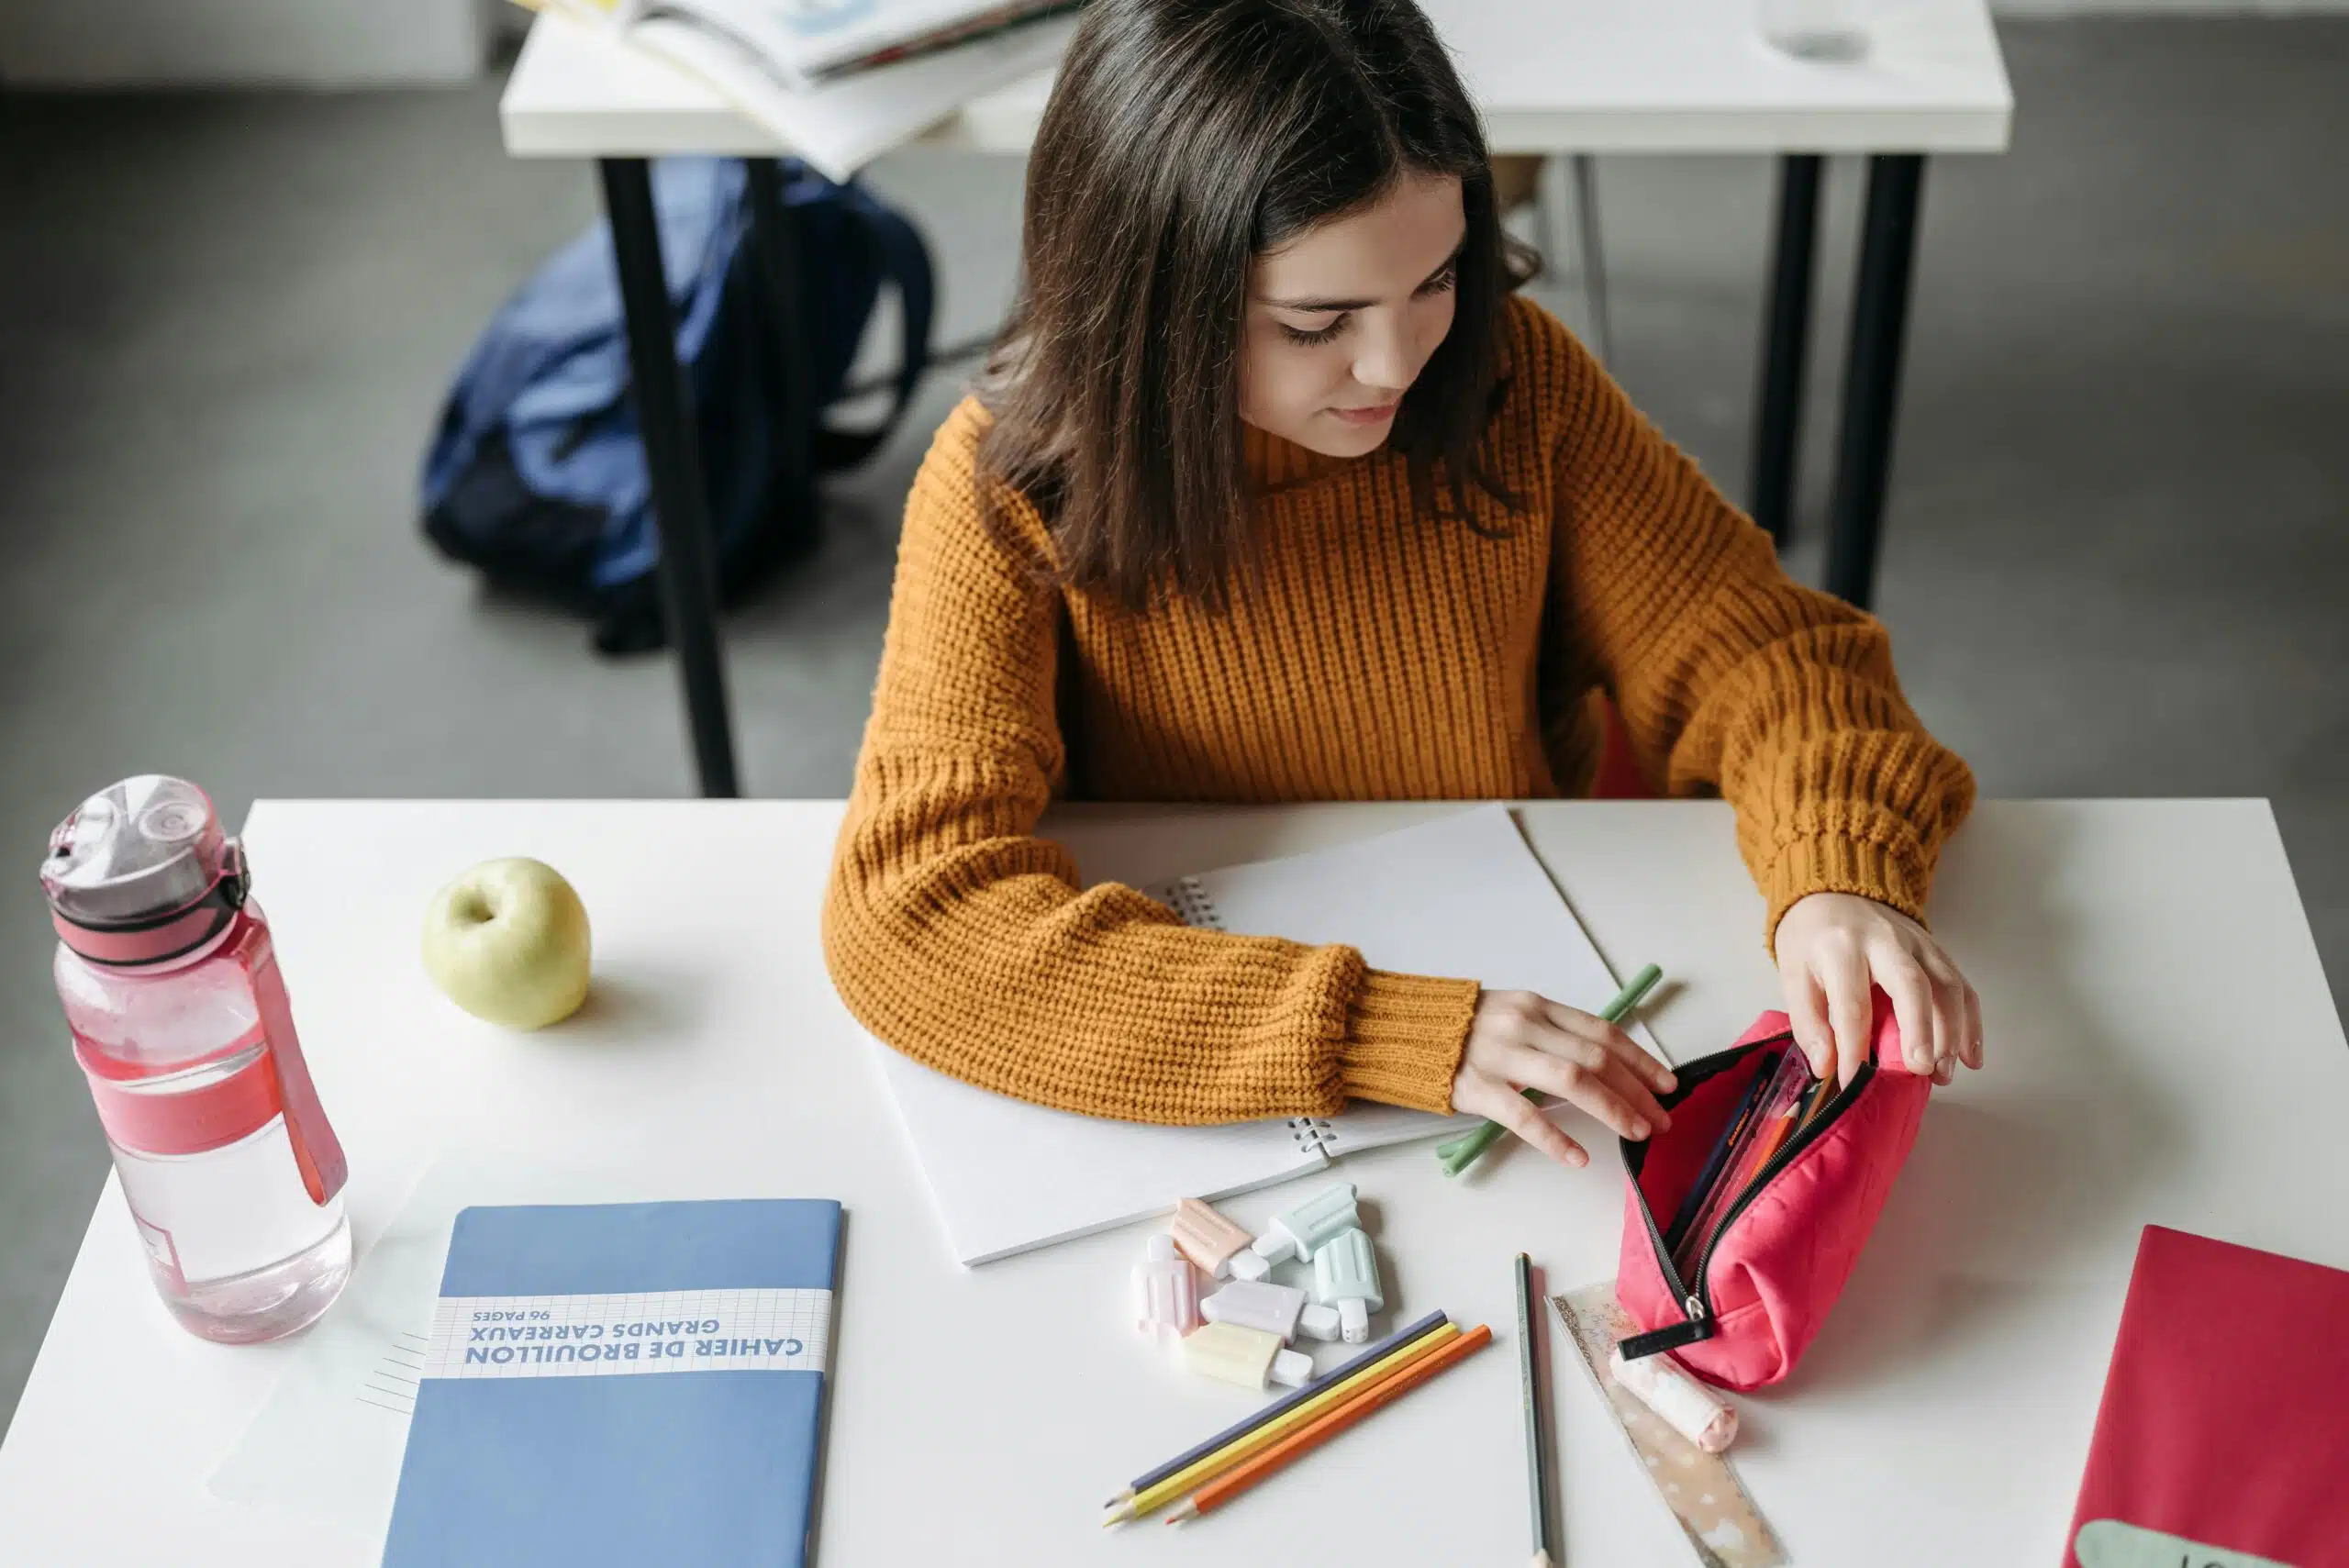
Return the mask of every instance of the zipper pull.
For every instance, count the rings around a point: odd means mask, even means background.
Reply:
[[[1692,1294],[1685,1298],[1683,1305],[1687,1319],[1692,1322],[1701,1322],[1707,1317],[1704,1305],[1698,1296]]]

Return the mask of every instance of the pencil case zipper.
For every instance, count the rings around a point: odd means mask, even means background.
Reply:
[[[1710,1260],[1739,1218],[1771,1183],[1841,1118],[1876,1075],[1876,1066],[1868,1061],[1819,1115],[1794,1135],[1753,1178],[1720,1220],[1694,1262],[1692,1285],[1680,1276],[1639,1178],[1645,1161],[1643,1151],[1632,1163],[1632,1144],[1624,1146],[1632,1185],[1659,1270],[1669,1291],[1683,1305],[1684,1321],[1625,1339],[1618,1347],[1625,1360],[1637,1360],[1713,1338],[1718,1327],[1708,1279]],[[1753,1053],[1782,1046],[1795,1049],[1792,1034],[1787,1032],[1725,1051],[1706,1063],[1681,1070],[1675,1092],[1659,1100],[1667,1111],[1685,1102],[1703,1083],[1731,1069]]]

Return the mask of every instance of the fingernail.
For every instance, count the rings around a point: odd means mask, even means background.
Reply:
[[[1579,1168],[1587,1164],[1587,1155],[1579,1150],[1570,1151],[1566,1162],[1573,1167]]]
[[[1656,1080],[1658,1085],[1664,1092],[1669,1092],[1676,1086],[1676,1076],[1669,1071],[1658,1073]]]
[[[1669,1131],[1673,1125],[1673,1119],[1669,1112],[1660,1107],[1656,1123],[1659,1130]]]
[[[1650,1127],[1647,1121],[1635,1119],[1631,1126],[1631,1137],[1635,1140],[1643,1140],[1650,1136]]]

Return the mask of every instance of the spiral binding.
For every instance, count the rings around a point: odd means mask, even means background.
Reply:
[[[1286,1124],[1300,1151],[1316,1151],[1333,1155],[1339,1151],[1339,1138],[1329,1119],[1316,1118],[1292,1118]]]
[[[1151,895],[1170,906],[1189,927],[1220,931],[1226,929],[1210,895],[1199,878],[1187,875],[1147,890]],[[1286,1126],[1300,1151],[1337,1154],[1340,1140],[1330,1119],[1317,1118],[1287,1118]]]
[[[1211,897],[1199,879],[1195,876],[1185,876],[1152,891],[1163,901],[1174,910],[1187,926],[1220,931],[1226,929]]]

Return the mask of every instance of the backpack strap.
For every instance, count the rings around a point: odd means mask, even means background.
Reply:
[[[844,185],[844,213],[862,226],[873,245],[883,281],[896,287],[902,311],[903,346],[889,411],[876,428],[845,432],[819,424],[813,434],[811,461],[816,473],[854,467],[866,460],[886,441],[904,417],[929,367],[934,301],[934,283],[930,255],[919,234],[905,217],[873,198],[860,184]]]

